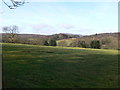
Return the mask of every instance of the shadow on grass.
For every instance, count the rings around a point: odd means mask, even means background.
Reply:
[[[11,45],[11,47],[7,46],[3,47],[3,80],[4,84],[3,87],[6,88],[56,88],[77,88],[75,87],[84,88],[113,88],[118,87],[118,54],[115,52],[112,53],[112,50],[110,53],[106,51],[98,51],[92,50],[94,51],[86,50],[79,50],[61,49],[51,48],[53,49],[46,47],[47,48],[39,47],[38,47],[31,49],[31,47],[23,46],[19,47],[19,44],[16,48]],[[25,51],[25,48],[29,48],[27,49]]]

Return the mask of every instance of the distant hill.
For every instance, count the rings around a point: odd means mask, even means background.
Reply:
[[[59,34],[54,34],[50,36],[52,38],[56,40],[59,40],[71,38],[77,38],[81,36],[74,34],[61,33]]]
[[[40,42],[42,43],[45,39],[46,40],[50,39],[59,40],[71,38],[77,38],[81,36],[77,35],[71,35],[67,34],[61,33],[59,34],[47,35],[33,34],[17,34],[17,39],[20,39],[15,42],[20,43],[29,43],[27,44],[32,43],[36,44]],[[8,38],[9,40],[8,36],[7,38],[8,34],[3,33],[1,34],[3,38],[4,39],[0,42],[4,41],[2,42],[9,42]]]
[[[60,33],[58,34],[47,35],[33,34],[19,34],[17,35],[21,38],[43,38],[47,37],[48,38],[53,38],[57,40],[59,40],[69,38],[76,38],[82,36],[80,35],[74,34]],[[0,36],[2,34],[3,36],[7,35],[5,33],[0,33]]]
[[[43,45],[43,41],[51,39],[57,40],[57,44],[58,46],[73,47],[79,47],[78,42],[81,41],[85,41],[86,44],[89,49],[90,45],[90,42],[93,40],[99,40],[101,45],[101,48],[106,49],[120,49],[119,45],[117,44],[120,44],[120,32],[115,32],[117,33],[105,33],[90,35],[84,35],[86,36],[81,35],[66,33],[62,33],[50,35],[46,35],[32,34],[18,34],[18,41],[17,39],[16,43],[33,44],[36,44]],[[3,34],[5,33],[1,34],[0,35],[2,35],[2,39],[1,43],[3,40],[3,42],[7,42],[9,41],[7,37],[6,39],[7,34]]]
[[[62,34],[72,35],[76,35],[82,37],[84,35],[80,34],[76,34],[68,33],[64,33]]]
[[[62,46],[73,47],[79,47],[78,43],[80,42],[78,41],[85,41],[87,45],[88,49],[90,46],[90,42],[93,40],[99,40],[101,45],[101,48],[106,49],[120,49],[119,44],[120,44],[120,40],[119,36],[120,38],[120,33],[118,32],[114,33],[105,33],[90,35],[86,35],[81,37],[68,39],[58,40],[57,42],[58,46]]]

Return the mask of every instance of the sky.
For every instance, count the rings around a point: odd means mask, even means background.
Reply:
[[[11,9],[11,11],[3,2],[0,10],[0,27],[13,25],[17,25],[19,28],[19,33],[22,34],[38,34],[49,35],[59,33],[69,33],[76,34],[89,35],[99,33],[105,33],[118,32],[118,3],[116,2],[29,2],[24,5],[19,7],[15,9]],[[2,31],[2,30],[0,31],[1,33]]]

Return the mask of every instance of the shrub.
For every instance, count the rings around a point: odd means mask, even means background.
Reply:
[[[49,43],[46,41],[44,41],[44,45],[47,46],[49,46]]]
[[[86,44],[85,41],[82,41],[81,43],[81,47],[84,48],[86,48]]]
[[[100,49],[100,41],[96,40],[93,40],[93,42],[92,40],[90,44],[91,48],[95,48]]]
[[[49,46],[56,46],[57,45],[56,40],[52,39],[50,39],[49,42]]]

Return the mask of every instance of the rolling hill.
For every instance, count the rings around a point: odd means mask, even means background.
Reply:
[[[85,41],[88,48],[90,48],[90,42],[93,40],[99,40],[101,45],[101,48],[104,49],[120,49],[119,44],[120,44],[120,40],[119,36],[120,38],[120,33],[104,33],[100,34],[88,35],[76,38],[72,38],[60,40],[57,41],[58,46],[74,47],[79,47],[77,46],[77,42],[81,41]]]
[[[74,34],[64,33],[49,35],[29,34],[19,34],[17,35],[17,39],[15,43],[31,44],[33,44],[44,45],[42,44],[45,39],[46,41],[50,39],[51,38],[55,40],[57,40],[57,44],[58,46],[73,47],[78,47],[80,46],[76,45],[78,41],[85,41],[86,44],[89,49],[90,47],[90,42],[93,40],[99,40],[101,45],[101,48],[104,49],[120,49],[118,44],[120,44],[120,33],[118,32],[114,33],[105,33],[90,35],[80,35]],[[5,37],[9,34],[2,34],[2,39],[1,43],[2,41],[8,43],[9,43],[8,40],[9,42],[8,38]]]

